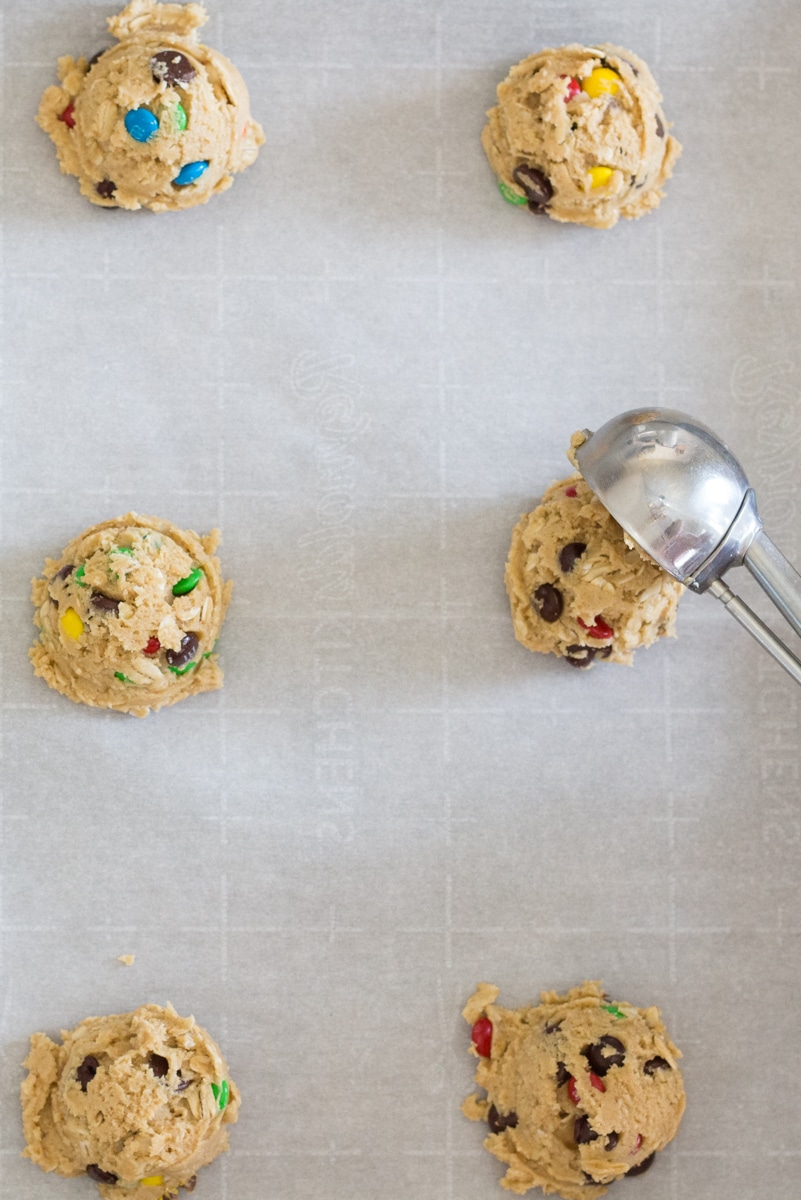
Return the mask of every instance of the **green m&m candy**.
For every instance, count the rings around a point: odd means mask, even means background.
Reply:
[[[511,204],[521,206],[527,204],[527,198],[521,195],[515,191],[507,184],[502,180],[498,180],[498,186],[499,190],[504,199]]]
[[[224,1110],[228,1103],[229,1099],[229,1085],[227,1080],[223,1080],[219,1086],[211,1082],[211,1088],[214,1096],[220,1110]]]
[[[173,595],[180,596],[190,593],[197,586],[204,574],[202,568],[197,567],[187,576],[177,581],[172,590]]]

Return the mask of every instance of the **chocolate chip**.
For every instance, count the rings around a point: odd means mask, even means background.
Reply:
[[[544,583],[533,592],[531,601],[542,619],[548,623],[552,623],[558,620],[563,610],[563,598],[561,592],[552,584]]]
[[[577,542],[571,542],[562,547],[559,553],[559,561],[561,569],[564,573],[569,573],[573,570],[576,560],[582,556],[588,547],[585,543]]]
[[[588,1172],[584,1171],[582,1173],[584,1177],[584,1182],[587,1183],[596,1184],[600,1181],[595,1180],[593,1176],[591,1176]]]
[[[180,651],[166,650],[165,655],[168,665],[174,667],[180,667],[184,666],[192,660],[196,656],[199,646],[199,640],[197,634],[189,632],[182,637]]]
[[[576,668],[585,668],[590,666],[596,655],[596,648],[577,644],[574,644],[567,647],[567,651],[565,659],[570,665]]]
[[[617,1146],[619,1139],[619,1134],[613,1130],[607,1137],[605,1145],[605,1151],[612,1151]]]
[[[646,1075],[653,1076],[657,1070],[667,1070],[672,1069],[669,1063],[662,1056],[657,1056],[644,1063],[643,1070]]]
[[[595,648],[596,656],[602,659],[606,659],[609,658],[612,652],[612,646],[608,644],[608,646],[600,648]]]
[[[665,134],[664,126],[659,114],[656,114],[656,132],[658,137],[663,138]]]
[[[96,185],[96,192],[102,197],[108,199],[112,198],[116,190],[116,184],[112,181],[107,179],[100,182]]]
[[[54,577],[54,580],[64,580],[75,570],[74,564],[67,564],[58,571]]]
[[[553,195],[553,188],[547,176],[541,170],[526,164],[520,164],[512,173],[512,179],[521,186],[526,194],[531,209],[535,212],[540,212],[544,210]]]
[[[559,1087],[565,1085],[571,1077],[570,1073],[567,1069],[564,1063],[560,1062],[557,1065],[557,1073],[555,1078],[556,1086]]]
[[[182,1185],[185,1190],[190,1193],[194,1191],[197,1183],[197,1176],[193,1175],[187,1182]]]
[[[544,1027],[544,1032],[547,1034],[551,1034],[557,1031],[563,1025],[561,1020],[552,1024],[546,1024]]]
[[[105,1184],[116,1184],[118,1181],[118,1176],[112,1172],[103,1171],[97,1164],[91,1164],[86,1167],[86,1174],[95,1182]]]
[[[77,1069],[76,1076],[81,1086],[81,1090],[85,1093],[89,1082],[93,1080],[99,1066],[99,1062],[96,1057],[89,1055],[83,1061]]]
[[[503,1131],[507,1128],[515,1128],[518,1123],[518,1115],[513,1111],[507,1114],[501,1114],[494,1105],[491,1105],[487,1115],[487,1123],[492,1133],[499,1133]]]
[[[106,51],[109,47],[107,47],[95,53],[88,61],[88,69],[91,69],[92,66],[96,64]]]
[[[182,1079],[180,1068],[175,1074],[182,1080],[177,1086],[176,1084],[175,1092],[181,1092],[187,1089],[190,1085],[191,1081]]]
[[[625,1177],[628,1177],[642,1174],[650,1168],[654,1160],[656,1152],[653,1152],[639,1163],[629,1168]]]
[[[592,1071],[600,1077],[604,1077],[611,1067],[622,1065],[625,1059],[625,1047],[621,1041],[612,1035],[606,1035],[600,1038],[598,1042],[585,1047],[582,1053],[587,1060]]]
[[[117,616],[119,611],[119,601],[98,591],[93,591],[91,595],[91,602],[94,607],[105,612],[110,612]]]
[[[169,1063],[166,1057],[154,1053],[150,1053],[148,1059],[149,1066],[153,1074],[157,1078],[162,1078],[167,1075],[169,1068]]]
[[[574,1141],[578,1144],[586,1144],[598,1139],[599,1134],[593,1130],[586,1115],[583,1115],[576,1118],[574,1124]]]
[[[185,55],[175,50],[164,50],[152,57],[150,63],[153,76],[157,82],[163,82],[170,85],[186,85],[192,82],[196,75],[196,69]]]

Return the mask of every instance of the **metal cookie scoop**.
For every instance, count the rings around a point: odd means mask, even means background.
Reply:
[[[801,662],[721,579],[730,568],[744,564],[800,636],[801,632],[801,577],[764,532],[753,491],[740,464],[725,445],[708,427],[689,415],[671,409],[630,410],[611,419],[595,432],[584,430],[585,442],[576,449],[576,460],[585,481],[636,544],[666,571],[695,592],[710,591],[797,682],[801,683]]]

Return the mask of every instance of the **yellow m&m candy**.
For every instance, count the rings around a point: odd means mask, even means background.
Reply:
[[[613,69],[605,67],[596,67],[589,76],[581,81],[582,89],[592,98],[596,98],[605,94],[614,95],[619,89],[621,78]]]
[[[84,624],[80,617],[74,609],[69,607],[60,618],[60,623],[63,633],[73,639],[78,641],[84,630]]]
[[[140,1180],[141,1185],[146,1186],[162,1186],[164,1182],[163,1176],[158,1175],[154,1176],[146,1177]]]
[[[594,189],[605,185],[610,179],[613,174],[613,169],[605,166],[595,166],[589,169],[589,174],[591,178],[591,188]]]

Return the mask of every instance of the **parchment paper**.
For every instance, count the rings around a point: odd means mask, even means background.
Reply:
[[[472,1079],[461,1007],[479,980],[498,982],[507,1005],[587,978],[603,978],[612,996],[661,1007],[684,1056],[689,1107],[678,1139],[643,1179],[616,1185],[634,1200],[787,1200],[798,1195],[801,939],[798,690],[709,596],[685,598],[677,640],[640,653],[635,666],[575,672],[514,643],[501,576],[512,524],[567,467],[569,434],[641,403],[684,407],[715,427],[745,463],[771,536],[799,562],[801,139],[797,93],[801,11],[793,0],[432,2],[212,0],[205,37],[239,65],[268,138],[257,164],[209,206],[172,216],[97,210],[79,196],[32,117],[60,54],[95,53],[114,5],[94,0],[5,0],[4,352],[1,430],[3,973],[2,1195],[27,1200],[90,1197],[90,1184],[48,1177],[23,1160],[17,1093],[29,1033],[168,998],[220,1040],[244,1099],[231,1154],[200,1176],[201,1200],[491,1200],[501,1171],[457,1108]],[[141,721],[75,707],[34,678],[26,656],[33,632],[28,580],[82,527],[132,508],[203,531],[221,525],[223,566],[236,587],[221,646],[226,688]],[[660,211],[607,232],[561,227],[502,203],[477,140],[497,83],[524,54],[572,40],[608,40],[634,49],[652,65],[684,153]],[[737,589],[767,614],[759,591],[737,577]]]

